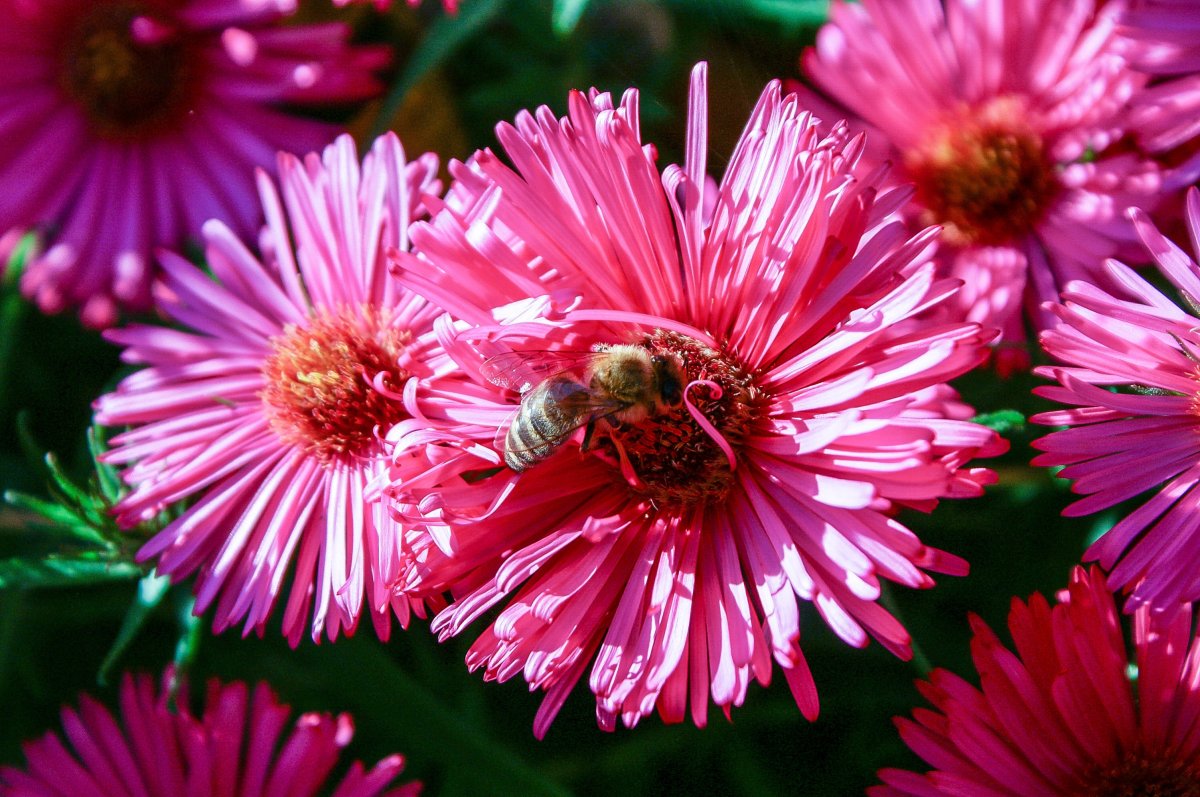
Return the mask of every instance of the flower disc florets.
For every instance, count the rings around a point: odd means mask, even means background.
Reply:
[[[176,121],[188,108],[193,72],[188,44],[175,32],[175,22],[136,2],[132,3],[97,4],[87,13],[72,21],[74,25],[62,54],[61,84],[65,92],[83,108],[95,130],[107,138],[129,138]]]
[[[272,428],[286,441],[300,446],[326,463],[336,457],[356,454],[376,442],[376,428],[387,428],[406,417],[402,404],[386,396],[372,386],[382,373],[382,387],[397,392],[409,375],[396,364],[412,334],[406,330],[390,328],[384,322],[385,314],[368,306],[356,311],[345,308],[336,313],[322,312],[306,326],[287,325],[283,334],[272,340],[273,352],[263,363],[265,387],[261,395]]]
[[[956,245],[1001,245],[1032,232],[1062,188],[1040,136],[1021,121],[1020,102],[1007,98],[998,98],[975,110],[952,115],[943,125],[930,131],[927,143],[907,155],[907,166],[915,184],[918,200],[927,210],[927,222],[944,224],[946,237]]]
[[[1093,797],[1200,797],[1200,773],[1193,764],[1169,754],[1159,754],[1154,756],[1135,755],[1117,763],[1096,770],[1086,777],[1078,792]]]
[[[634,490],[648,497],[659,508],[723,501],[733,482],[733,463],[716,438],[700,426],[688,405],[708,421],[735,456],[740,444],[763,401],[763,397],[744,368],[723,353],[685,335],[660,329],[647,336],[643,345],[654,355],[674,358],[681,364],[683,388],[692,385],[683,400],[635,425],[619,426],[612,430],[606,447],[621,449],[637,477]]]

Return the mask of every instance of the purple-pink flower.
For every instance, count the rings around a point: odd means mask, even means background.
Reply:
[[[1136,68],[1155,77],[1153,84],[1137,95],[1132,119],[1139,142],[1152,151],[1169,153],[1180,162],[1172,181],[1179,185],[1190,185],[1200,176],[1200,149],[1196,143],[1200,135],[1200,6],[1192,0],[1132,0],[1129,8],[1122,18],[1122,33],[1136,43],[1131,58]]]
[[[48,313],[79,304],[84,322],[97,328],[113,324],[120,309],[148,310],[156,246],[178,249],[197,236],[204,220],[221,217],[241,236],[251,233],[261,217],[254,190],[254,168],[273,164],[276,150],[307,151],[320,148],[336,134],[334,126],[292,115],[280,106],[355,101],[375,93],[381,86],[372,73],[389,61],[387,48],[349,46],[347,27],[337,24],[282,26],[281,21],[295,9],[294,0],[266,3],[247,0],[0,0],[0,48],[6,56],[0,75],[0,137],[5,143],[0,160],[0,233],[36,228],[45,244],[22,278],[22,291]]]
[[[927,571],[964,574],[966,562],[921,543],[894,515],[901,506],[931,509],[939,498],[977,495],[993,474],[965,463],[1004,449],[994,432],[974,424],[945,381],[980,363],[990,336],[973,323],[915,324],[910,320],[951,297],[958,284],[935,278],[929,256],[936,230],[910,236],[888,218],[905,196],[851,176],[863,143],[840,128],[823,137],[816,121],[773,83],[762,93],[719,185],[707,178],[706,70],[700,65],[691,78],[686,163],[659,171],[653,147],[640,139],[636,91],[615,104],[607,93],[572,93],[564,120],[542,108],[496,130],[513,168],[487,150],[456,169],[445,207],[413,230],[414,252],[396,256],[399,279],[444,307],[457,320],[438,329],[447,352],[474,380],[450,390],[405,393],[411,417],[394,428],[393,501],[403,521],[424,526],[407,532],[409,567],[396,584],[406,592],[452,592],[454,601],[432,621],[442,638],[457,634],[497,605],[503,605],[468,654],[468,664],[501,681],[519,674],[546,695],[533,726],[541,737],[577,682],[586,677],[601,726],[632,725],[655,710],[668,722],[706,722],[710,700],[727,714],[779,666],[805,716],[816,717],[818,698],[800,643],[801,602],[810,602],[841,639],[860,648],[873,637],[901,658],[911,655],[909,634],[878,602],[883,579],[922,589],[934,585]],[[545,451],[503,443],[512,422],[527,430],[555,413],[555,406],[519,411],[518,387],[544,379],[565,388],[557,412],[590,395],[596,409],[555,421],[575,434],[540,433]],[[643,366],[649,399],[633,403],[596,382],[597,354],[614,345]],[[518,473],[505,466],[506,454],[530,464]]]
[[[390,755],[367,770],[356,760],[334,785],[329,778],[355,731],[347,714],[304,713],[288,726],[291,712],[264,683],[251,690],[245,683],[209,682],[202,713],[193,716],[185,688],[171,700],[169,672],[160,690],[149,675],[125,675],[119,689],[118,715],[90,696],[82,695],[78,709],[62,709],[63,736],[52,731],[24,745],[25,767],[0,766],[0,792],[7,797],[42,797],[46,795],[144,795],[148,797],[284,795],[299,797],[330,793],[337,797],[416,797],[421,789],[419,782],[388,788],[405,766],[402,756]]]
[[[915,184],[916,195],[904,212],[916,230],[932,223],[944,226],[938,257],[941,275],[960,278],[966,284],[951,303],[964,318],[1002,328],[1004,342],[1024,341],[1023,305],[1039,329],[1051,323],[1039,303],[1053,300],[1070,279],[1095,279],[1104,257],[1128,253],[1135,235],[1123,212],[1130,206],[1149,208],[1159,200],[1160,167],[1127,144],[1133,125],[1128,102],[1147,82],[1125,59],[1130,43],[1115,32],[1122,2],[1011,0],[866,0],[860,3],[836,2],[814,48],[802,57],[804,72],[821,94],[801,89],[802,98],[830,120],[847,118],[852,131],[869,130],[864,169],[885,161],[895,164],[893,180]],[[1019,351],[1009,358],[1028,361]]]
[[[352,139],[342,135],[320,155],[279,156],[281,195],[262,171],[258,182],[268,226],[260,237],[261,260],[223,222],[205,224],[206,258],[215,280],[174,253],[162,253],[161,310],[185,329],[139,325],[107,332],[108,339],[125,346],[124,360],[147,365],[95,403],[98,423],[133,428],[114,437],[104,460],[120,466],[132,490],[116,507],[119,523],[132,526],[185,499],[199,499],[140,549],[138,557],[177,580],[196,572],[197,612],[214,605],[218,631],[238,622],[261,633],[275,605],[283,599],[283,633],[296,645],[307,626],[310,607],[312,639],[353,632],[362,614],[370,615],[381,638],[388,636],[391,612],[406,626],[411,612],[423,609],[390,590],[399,536],[388,514],[363,498],[383,452],[380,435],[407,415],[397,396],[410,378],[425,379],[454,368],[434,340],[433,323],[440,310],[390,280],[384,252],[408,247],[408,223],[421,208],[421,193],[435,190],[436,160],[431,154],[406,165],[399,139],[389,134],[377,140],[360,167]]]
[[[1063,293],[1063,303],[1049,307],[1062,323],[1042,335],[1043,348],[1066,366],[1037,368],[1037,372],[1060,383],[1034,392],[1070,407],[1034,415],[1032,422],[1071,428],[1047,435],[1033,444],[1044,453],[1033,460],[1036,465],[1063,466],[1058,476],[1073,480],[1072,490],[1085,496],[1063,511],[1068,517],[1091,514],[1154,490],[1142,505],[1123,517],[1088,549],[1084,559],[1096,559],[1110,574],[1110,586],[1131,590],[1131,606],[1147,603],[1166,606],[1200,599],[1200,511],[1200,330],[1195,301],[1200,298],[1200,266],[1155,229],[1143,212],[1133,211],[1135,229],[1166,278],[1190,307],[1186,312],[1123,264],[1109,260],[1105,269],[1119,292],[1111,293],[1086,282],[1072,282]],[[1187,221],[1194,248],[1200,253],[1200,194],[1193,188],[1187,194]]]
[[[980,680],[979,688],[947,670],[937,669],[917,687],[934,708],[914,710],[913,718],[896,720],[902,739],[935,770],[922,774],[892,768],[879,772],[885,784],[868,789],[870,797],[964,797],[1072,797],[1112,795],[1195,795],[1200,778],[1200,642],[1194,630],[1192,607],[1182,604],[1163,614],[1140,608],[1134,618],[1132,661],[1113,599],[1099,570],[1077,567],[1055,607],[1038,593],[1024,603],[1014,598],[1008,624],[1015,648],[1010,651],[978,617],[970,618],[975,635],[970,649]]]

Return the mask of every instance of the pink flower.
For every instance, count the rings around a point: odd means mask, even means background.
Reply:
[[[1068,506],[1063,515],[1078,516],[1100,511],[1151,490],[1159,490],[1094,543],[1085,555],[1109,570],[1111,587],[1132,589],[1132,606],[1148,603],[1167,605],[1200,599],[1200,532],[1195,505],[1200,479],[1200,335],[1195,302],[1200,295],[1200,267],[1155,229],[1144,213],[1135,210],[1132,217],[1139,235],[1165,276],[1181,293],[1192,309],[1186,313],[1126,266],[1110,260],[1106,269],[1122,293],[1113,296],[1089,283],[1071,283],[1063,294],[1064,304],[1049,308],[1063,323],[1041,336],[1046,351],[1069,366],[1038,368],[1037,372],[1061,384],[1034,390],[1037,394],[1072,407],[1034,415],[1032,422],[1073,428],[1048,434],[1033,445],[1044,452],[1032,461],[1037,465],[1064,466],[1058,475],[1073,480],[1072,491],[1087,496]],[[1187,194],[1187,215],[1194,248],[1200,245],[1200,196],[1194,188]]]
[[[800,601],[811,601],[842,640],[861,648],[872,636],[901,658],[910,656],[909,634],[877,602],[882,578],[919,588],[933,586],[928,571],[965,574],[966,562],[924,545],[892,515],[900,505],[930,509],[940,497],[977,495],[993,475],[963,465],[1005,447],[991,431],[959,419],[969,412],[943,383],[980,362],[988,336],[972,323],[912,325],[908,320],[947,299],[958,285],[935,278],[927,258],[935,230],[909,238],[898,225],[881,223],[904,197],[850,177],[862,143],[841,129],[822,139],[815,121],[773,83],[763,92],[719,186],[706,179],[707,127],[704,65],[692,74],[686,164],[658,173],[653,147],[640,141],[636,91],[614,106],[610,95],[572,93],[566,120],[543,108],[497,130],[515,171],[487,150],[462,167],[445,207],[413,231],[415,253],[397,256],[399,277],[461,320],[442,329],[446,351],[476,380],[457,389],[405,394],[413,417],[393,429],[397,512],[427,529],[409,533],[411,566],[397,584],[404,590],[453,591],[455,602],[432,621],[442,638],[457,634],[496,604],[507,604],[471,649],[467,663],[502,681],[520,673],[546,696],[533,727],[540,737],[586,670],[601,727],[632,725],[656,708],[664,720],[706,722],[709,698],[726,712],[744,701],[750,682],[768,683],[775,660],[806,717],[817,715],[817,693],[800,647]],[[505,469],[504,434],[522,397],[479,376],[484,353],[519,364],[507,377],[514,386],[594,348],[619,344],[622,355],[654,371],[649,398],[633,405],[605,387],[583,389],[618,399],[593,423],[586,451],[575,434],[544,448],[508,451],[526,470]]]
[[[0,0],[0,46],[6,57],[0,75],[0,136],[5,142],[0,165],[0,235],[11,229],[40,228],[47,246],[22,277],[22,290],[48,313],[81,304],[83,321],[98,328],[114,324],[118,308],[149,309],[154,247],[181,248],[208,218],[223,218],[238,234],[249,234],[261,218],[254,191],[253,169],[273,162],[277,149],[315,150],[333,138],[335,127],[288,114],[277,106],[352,101],[374,94],[381,86],[371,74],[389,60],[386,48],[349,47],[342,25],[279,25],[295,8],[294,0],[265,3],[241,0]]]
[[[1051,322],[1038,303],[1056,300],[1061,286],[1071,279],[1095,279],[1102,258],[1127,251],[1134,234],[1123,212],[1129,206],[1149,207],[1159,199],[1160,168],[1124,143],[1132,125],[1127,103],[1144,85],[1146,77],[1130,69],[1123,53],[1129,44],[1114,32],[1121,2],[1008,0],[939,0],[866,0],[835,3],[814,49],[803,54],[803,70],[833,106],[807,90],[801,95],[830,119],[849,118],[851,129],[869,131],[865,169],[887,160],[897,165],[894,180],[915,183],[916,196],[905,212],[914,228],[940,223],[945,229],[938,257],[941,274],[960,278],[966,283],[952,303],[965,318],[1002,328],[1004,341],[1021,343],[1025,337],[1020,309],[1024,303],[1039,329]]]
[[[1200,135],[1200,7],[1192,0],[1135,0],[1123,18],[1122,33],[1138,43],[1131,56],[1136,68],[1158,78],[1152,86],[1137,95],[1132,119],[1139,142],[1154,152],[1161,152],[1183,147],[1182,159],[1174,178],[1175,184],[1190,185],[1200,176],[1200,153],[1194,143]]]
[[[160,692],[148,675],[124,676],[119,690],[120,717],[92,698],[82,695],[79,710],[62,709],[63,737],[51,732],[24,745],[26,768],[0,766],[0,792],[10,797],[34,797],[51,794],[140,794],[155,797],[289,794],[301,797],[329,792],[323,788],[355,730],[349,715],[303,713],[285,734],[290,711],[265,683],[255,686],[252,695],[246,683],[209,682],[204,709],[198,718],[189,711],[186,690],[174,698],[179,707],[172,708],[168,672]],[[360,762],[353,762],[332,793],[337,797],[414,797],[421,792],[419,783],[387,788],[403,769],[403,757],[392,754],[367,771]]]
[[[948,671],[937,669],[917,687],[934,708],[915,710],[912,720],[896,719],[901,736],[910,748],[936,769],[923,775],[889,768],[879,772],[885,784],[867,790],[871,797],[970,795],[974,797],[1074,797],[1078,795],[1193,795],[1200,775],[1200,740],[1195,719],[1200,715],[1200,641],[1193,632],[1190,605],[1162,615],[1139,609],[1133,627],[1135,676],[1131,677],[1130,662],[1116,608],[1100,571],[1076,568],[1058,606],[1051,607],[1040,593],[1025,603],[1014,599],[1008,623],[1016,652],[1010,651],[978,617],[970,618],[975,635],[970,649],[981,681],[978,689]]]
[[[123,358],[148,365],[95,403],[98,423],[136,427],[113,438],[106,461],[126,466],[124,478],[134,489],[117,505],[118,521],[131,526],[188,497],[201,499],[145,545],[138,556],[176,579],[197,571],[197,613],[215,603],[218,631],[244,619],[244,631],[262,630],[292,568],[282,631],[296,645],[313,601],[312,637],[353,632],[365,606],[382,638],[389,633],[389,604],[403,625],[417,606],[390,592],[388,580],[398,536],[387,513],[362,498],[383,451],[377,432],[407,417],[396,395],[410,377],[427,378],[452,367],[433,340],[432,323],[440,311],[388,279],[384,249],[408,246],[407,227],[423,190],[432,190],[437,161],[430,155],[406,165],[399,140],[390,134],[376,141],[360,170],[352,139],[342,135],[319,156],[279,156],[283,201],[266,175],[259,172],[259,188],[268,223],[261,240],[261,263],[221,221],[206,223],[207,259],[216,282],[174,253],[160,256],[165,273],[159,297],[163,311],[190,331],[140,325],[108,332],[109,339],[128,347]]]

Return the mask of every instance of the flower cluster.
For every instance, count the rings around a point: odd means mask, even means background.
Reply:
[[[1013,603],[1014,655],[976,618],[973,648],[980,688],[938,669],[920,689],[936,708],[899,723],[903,739],[935,768],[926,776],[886,769],[874,794],[1197,794],[1196,645],[1190,607],[1200,590],[1200,268],[1170,237],[1184,225],[1200,252],[1199,137],[1200,13],[1183,0],[838,0],[802,62],[806,85],[766,84],[720,174],[711,172],[707,65],[691,70],[681,163],[668,163],[642,133],[638,92],[571,91],[563,115],[543,106],[496,127],[498,145],[440,167],[433,153],[410,158],[393,132],[360,149],[333,125],[297,117],[298,106],[361,100],[377,92],[387,49],[349,44],[342,25],[282,24],[295,3],[236,0],[0,0],[10,66],[0,71],[6,170],[0,200],[0,257],[36,239],[20,287],[47,312],[73,306],[138,368],[93,403],[97,422],[117,430],[101,460],[121,473],[115,520],[131,531],[172,510],[171,520],[141,544],[136,560],[175,582],[194,577],[196,613],[212,612],[214,628],[262,634],[276,620],[291,646],[351,635],[366,616],[381,640],[421,617],[443,641],[479,626],[466,663],[492,681],[520,677],[544,695],[532,727],[541,738],[582,680],[593,697],[599,727],[634,726],[648,716],[705,726],[712,705],[728,715],[779,674],[806,719],[818,716],[817,686],[800,639],[808,608],[844,643],[914,657],[909,631],[881,602],[886,583],[929,589],[938,575],[966,576],[969,563],[920,539],[908,519],[949,499],[978,497],[998,477],[976,463],[1009,450],[950,383],[990,359],[1009,374],[1044,356],[1037,395],[1063,405],[1031,419],[1058,428],[1033,444],[1080,497],[1063,514],[1114,513],[1059,603]],[[306,715],[273,759],[286,712],[265,689],[213,686],[205,714],[172,713],[147,679],[127,679],[120,693],[125,731],[93,701],[63,716],[76,756],[52,735],[27,747],[28,769],[0,769],[0,786],[35,792],[59,770],[58,791],[100,791],[115,778],[139,793],[310,793],[326,779],[348,732],[344,721]],[[352,767],[337,794],[379,794],[400,768],[390,758],[368,773]],[[1113,593],[1133,616],[1137,679],[1131,678]],[[1180,303],[1119,260],[1155,262]],[[119,313],[152,309],[160,318],[117,327]],[[1038,331],[1042,352],[1025,346],[1026,320]]]

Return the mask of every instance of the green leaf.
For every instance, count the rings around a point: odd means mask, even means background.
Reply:
[[[552,13],[553,27],[556,33],[561,36],[566,36],[573,32],[588,4],[588,0],[554,0]]]
[[[381,105],[372,135],[376,136],[382,133],[401,105],[405,96],[425,75],[450,59],[462,44],[480,31],[503,10],[508,0],[481,0],[465,3],[457,15],[443,15],[430,25],[424,37],[414,51]]]
[[[100,685],[107,685],[111,671],[121,656],[135,638],[154,609],[160,604],[170,588],[170,579],[151,570],[139,581],[135,598],[124,618],[114,642],[100,665],[97,680]]]
[[[133,579],[142,576],[142,569],[132,562],[101,558],[94,556],[81,556],[76,558],[60,557],[32,558],[17,558],[0,561],[0,589],[75,586]]]
[[[180,687],[198,655],[200,644],[203,638],[203,618],[195,614],[195,596],[190,591],[178,593],[175,607],[176,617],[180,632],[173,655],[173,663],[168,690],[168,704],[174,710],[176,697]]]
[[[829,0],[739,0],[733,4],[748,14],[771,20],[786,28],[793,29],[818,26],[826,21],[829,10]]]
[[[978,415],[973,418],[974,422],[987,427],[1002,435],[1009,435],[1024,431],[1026,421],[1025,416],[1017,410],[1005,409]]]
[[[101,492],[109,504],[115,504],[123,494],[123,485],[118,475],[117,469],[99,459],[106,449],[106,441],[104,437],[102,428],[97,425],[92,425],[87,432],[87,441],[89,452],[95,465],[97,479]]]

